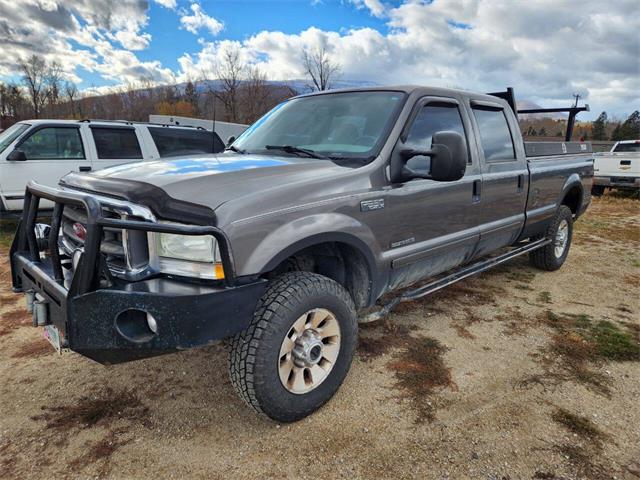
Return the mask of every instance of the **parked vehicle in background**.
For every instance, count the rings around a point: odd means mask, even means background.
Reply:
[[[602,195],[606,189],[615,189],[640,191],[640,140],[624,140],[616,143],[612,148],[610,152],[595,154],[594,171],[594,178],[592,190],[592,194],[598,196]]]
[[[560,269],[570,251],[573,223],[589,206],[593,161],[589,144],[577,142],[522,142],[512,92],[490,94],[426,87],[385,87],[322,92],[291,99],[273,109],[242,134],[225,153],[206,158],[166,160],[133,164],[94,173],[69,173],[56,189],[30,183],[26,191],[25,214],[11,250],[14,289],[25,292],[34,312],[34,325],[42,325],[56,349],[68,348],[102,363],[118,363],[210,344],[213,340],[230,339],[229,373],[236,391],[252,409],[279,421],[296,421],[312,413],[332,397],[348,373],[357,344],[358,324],[380,318],[400,301],[419,298],[520,255],[529,254],[534,267],[550,271]],[[50,228],[36,223],[34,212],[41,198],[57,202]],[[375,312],[366,312],[385,294],[431,278],[429,283],[407,291]]]
[[[166,115],[150,114],[148,122],[155,123],[184,126],[189,126],[205,128],[207,130],[214,130],[223,141],[226,144],[230,143],[229,140],[239,137],[249,125],[243,124],[235,123],[216,120],[214,125],[214,120],[170,115]]]
[[[30,120],[17,123],[0,134],[0,218],[14,216],[22,211],[25,188],[30,179],[44,185],[55,186],[61,177],[72,171],[86,172],[131,162],[156,160],[161,158],[194,154],[217,153],[224,150],[224,144],[218,135],[201,128],[185,127],[120,121],[68,120]],[[43,199],[41,210],[50,209],[54,204]]]

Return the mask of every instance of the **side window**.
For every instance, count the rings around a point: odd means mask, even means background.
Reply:
[[[474,107],[473,111],[480,133],[480,137],[484,154],[485,162],[510,161],[516,159],[513,141],[506,117],[501,109],[482,108]]]
[[[432,138],[434,134],[440,131],[454,131],[459,133],[466,138],[463,123],[457,106],[452,104],[432,103],[423,107],[416,117],[412,125],[404,145],[416,149],[430,149],[432,145]],[[429,173],[430,169],[430,157],[420,156],[415,156],[407,161],[407,166],[417,171]]]
[[[139,143],[134,128],[129,128],[92,127],[91,129],[97,152],[98,159],[143,159]]]
[[[17,147],[24,152],[27,160],[66,159],[85,159],[84,151],[78,128],[48,127],[37,130]]]
[[[161,157],[198,153],[217,153],[223,151],[225,147],[218,135],[210,131],[191,129],[184,129],[161,127],[149,127],[148,129],[155,143]]]

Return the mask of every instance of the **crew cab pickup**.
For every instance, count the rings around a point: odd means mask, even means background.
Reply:
[[[589,205],[594,162],[589,143],[523,143],[513,105],[499,95],[410,86],[329,91],[297,97],[282,103],[251,126],[222,154],[132,164],[93,173],[70,173],[62,179],[58,189],[30,183],[26,189],[25,213],[11,249],[13,284],[34,310],[34,324],[42,326],[57,349],[67,348],[102,363],[116,363],[182,350],[224,339],[230,344],[229,369],[233,386],[251,408],[278,421],[295,421],[310,414],[331,398],[347,374],[356,348],[358,323],[377,319],[399,302],[419,297],[525,253],[536,267],[550,272],[561,267],[570,251],[573,223]],[[36,224],[36,212],[41,199],[55,203],[51,225]],[[403,293],[386,305],[376,306],[383,294],[403,288]]]
[[[605,153],[595,154],[594,175],[592,194],[596,196],[602,195],[607,188],[614,188],[624,190],[640,190],[640,140],[626,140],[615,143],[610,152]]]
[[[0,218],[14,218],[21,214],[25,187],[30,179],[47,186],[56,186],[60,178],[71,171],[91,171],[126,163],[152,160],[179,155],[213,153],[224,151],[224,144],[217,134],[202,128],[120,121],[92,120],[40,120],[18,122],[0,134]],[[44,200],[40,206],[42,210],[52,209],[53,204]]]

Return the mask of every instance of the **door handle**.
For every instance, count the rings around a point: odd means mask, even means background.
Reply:
[[[92,170],[92,167],[90,166],[80,166],[79,169],[80,172],[88,172]]]
[[[482,185],[481,180],[475,180],[473,183],[472,199],[473,203],[476,203],[480,202]]]
[[[522,192],[524,188],[524,174],[520,174],[519,176],[518,174],[517,185],[517,192]]]

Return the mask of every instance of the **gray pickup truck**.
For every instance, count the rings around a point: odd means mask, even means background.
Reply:
[[[490,94],[410,86],[331,91],[297,97],[280,104],[250,127],[223,154],[172,159],[126,165],[92,173],[72,173],[63,178],[58,189],[29,183],[25,195],[25,212],[10,252],[14,290],[25,293],[35,321],[58,350],[69,349],[102,363],[118,363],[228,340],[230,378],[239,395],[255,410],[277,421],[295,421],[312,413],[332,397],[348,373],[356,347],[358,323],[378,319],[399,302],[427,295],[456,281],[526,253],[537,268],[551,271],[562,267],[571,244],[573,222],[588,207],[594,168],[590,144],[575,142],[522,142],[512,90]],[[55,202],[51,225],[35,223],[41,199]],[[381,296],[401,288],[403,292],[386,305],[377,305]]]

